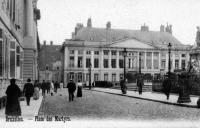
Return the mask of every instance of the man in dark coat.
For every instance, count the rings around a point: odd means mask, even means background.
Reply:
[[[42,93],[43,96],[45,96],[45,93],[46,87],[44,79],[41,85]]]
[[[21,95],[21,91],[19,87],[17,87],[19,86],[15,84],[15,79],[11,79],[10,81],[10,85],[7,88],[6,92],[7,96],[7,100],[6,105],[5,114],[8,116],[21,116],[21,111],[19,99],[18,99]]]
[[[69,96],[69,101],[73,101],[74,95],[75,89],[76,91],[76,86],[74,82],[72,81],[74,80],[70,80],[70,81],[67,85]]]
[[[23,92],[25,95],[28,107],[29,105],[30,107],[30,99],[33,95],[34,91],[34,87],[32,83],[31,84],[31,79],[29,78],[28,77],[27,82],[24,86]]]
[[[144,84],[142,77],[143,76],[139,76],[138,80],[137,81],[138,91],[140,96],[142,93],[142,88]]]
[[[171,82],[168,76],[163,82],[163,91],[167,97],[167,101],[169,98],[169,97],[171,89]]]
[[[58,87],[59,89],[59,84],[57,80],[54,84],[54,89],[56,94],[57,92]]]

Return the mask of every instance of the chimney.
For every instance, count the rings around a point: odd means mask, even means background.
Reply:
[[[165,31],[171,34],[172,34],[172,25],[168,25],[168,22],[167,24],[167,28],[166,26]]]
[[[82,28],[83,28],[83,24],[81,23],[77,23],[75,29],[75,33],[74,34],[76,35],[78,31]]]
[[[91,18],[88,18],[87,25],[87,27],[92,27],[92,23]]]
[[[111,22],[109,22],[111,21],[107,22],[106,27],[106,29],[111,29]]]
[[[50,45],[53,45],[53,41],[50,41]]]
[[[46,40],[44,40],[43,43],[43,45],[46,45]]]
[[[161,24],[160,28],[160,32],[164,32],[165,30],[163,29],[165,29],[163,24],[162,26]]]
[[[141,31],[145,31],[148,32],[149,31],[149,27],[145,25],[145,22],[143,26],[141,26]]]

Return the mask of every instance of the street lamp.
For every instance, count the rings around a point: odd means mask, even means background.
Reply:
[[[170,79],[171,69],[171,62],[170,64],[171,56],[171,46],[172,46],[170,42],[168,45],[168,48],[169,57],[168,64],[168,74]]]
[[[139,52],[139,73],[141,76],[141,52]]]
[[[91,72],[92,64],[90,62],[89,71],[89,89],[91,89]]]
[[[124,58],[124,83],[126,80],[126,59],[127,51],[125,47],[123,52]]]

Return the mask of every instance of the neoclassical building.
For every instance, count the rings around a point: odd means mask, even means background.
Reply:
[[[27,78],[34,80],[38,78],[37,73],[38,75],[37,60],[38,56],[37,55],[39,40],[37,30],[37,22],[40,18],[40,12],[37,8],[37,0],[0,0],[0,100],[1,102],[1,97],[5,96],[5,91],[10,82],[8,81],[12,78],[16,79],[19,86],[23,85]]]
[[[78,24],[75,28],[75,32],[72,33],[72,39],[67,40],[63,43],[64,63],[64,80],[65,84],[69,79],[74,79],[74,81],[80,80],[86,83],[89,79],[89,69],[91,65],[91,81],[97,81],[101,80],[110,81],[119,81],[123,76],[124,58],[123,53],[124,47],[128,51],[126,58],[126,68],[127,72],[139,72],[139,54],[141,54],[141,72],[153,74],[158,73],[166,73],[168,70],[168,63],[169,59],[168,48],[168,44],[171,43],[171,70],[172,72],[177,69],[182,69],[186,68],[189,60],[189,53],[191,46],[184,45],[179,41],[172,35],[172,26],[170,25],[165,26],[161,25],[160,27],[160,31],[150,31],[147,25],[142,25],[140,30],[114,29],[111,28],[111,23],[109,22],[107,23],[105,28],[98,28],[92,27],[91,19],[89,19],[86,28],[82,24]]]

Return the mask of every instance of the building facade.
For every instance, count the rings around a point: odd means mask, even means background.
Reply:
[[[171,25],[167,25],[166,29],[162,24],[159,31],[150,31],[147,25],[143,25],[140,30],[111,29],[111,23],[109,22],[107,23],[105,28],[96,28],[92,27],[91,18],[88,21],[87,27],[85,27],[81,24],[77,24],[75,31],[72,35],[72,39],[67,40],[63,43],[64,63],[64,81],[65,83],[72,79],[75,81],[81,80],[82,81],[88,83],[90,75],[89,72],[91,65],[91,81],[111,81],[113,82],[120,81],[124,74],[124,49],[125,47],[127,52],[126,59],[126,72],[139,72],[139,55],[141,55],[141,72],[145,74],[146,73],[154,74],[157,73],[166,73],[168,70],[168,63],[169,59],[168,48],[168,44],[171,43],[172,44],[171,51],[171,71],[178,69],[182,69],[186,68],[189,60],[189,56],[190,46],[184,45],[177,40],[172,34],[172,29]]]
[[[63,77],[63,67],[61,61],[62,63],[62,56],[61,49],[61,45],[54,45],[52,41],[51,41],[49,45],[45,43],[47,42],[45,40],[44,43],[41,47],[39,53],[39,81],[42,82],[43,80],[48,81],[56,81],[61,82]]]
[[[33,74],[37,73],[37,45],[38,41],[37,28],[37,21],[40,17],[40,12],[37,8],[37,0],[0,0],[0,97],[4,96],[5,94],[5,90],[10,83],[9,80],[14,77],[17,81],[18,86],[22,86],[27,78],[28,77],[32,79],[33,80],[35,80],[37,76],[29,76],[29,74]],[[27,53],[28,50],[34,51],[34,54],[30,53],[32,54]],[[34,60],[28,64],[26,61],[30,59]],[[33,69],[31,70],[26,70],[31,67]]]

